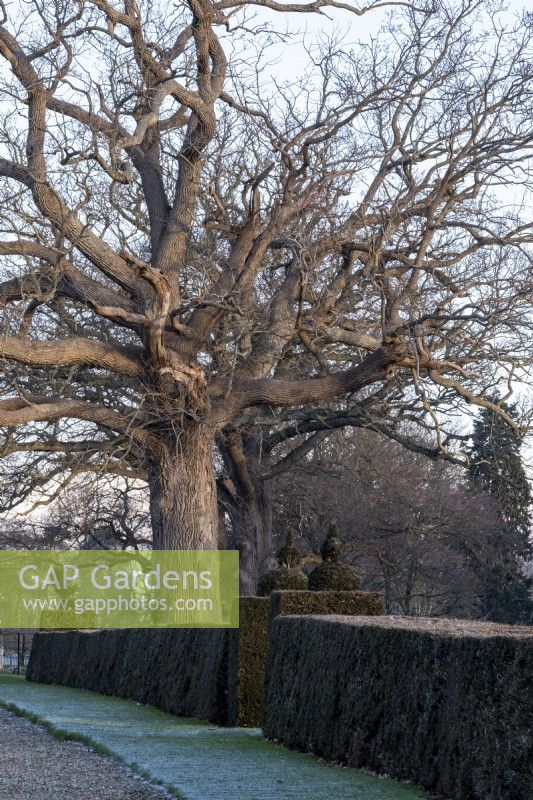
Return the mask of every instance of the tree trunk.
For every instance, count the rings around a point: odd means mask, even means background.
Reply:
[[[240,590],[242,595],[254,595],[257,591],[257,586],[260,576],[271,567],[272,549],[272,503],[268,486],[263,482],[258,482],[253,492],[234,496],[233,504],[228,510],[231,524],[232,536],[232,543],[240,552]]]
[[[413,556],[409,557],[404,595],[404,614],[408,616],[412,614],[412,599],[416,569],[415,566],[415,560]]]
[[[213,434],[207,426],[197,423],[171,437],[162,451],[153,456],[149,465],[150,510],[153,529],[153,549],[178,549],[183,550],[206,549],[218,549],[218,517],[216,487],[213,466]]]
[[[385,603],[385,614],[391,614],[396,612],[394,607],[390,566],[382,556],[380,553],[377,553],[377,558],[382,571],[384,599]]]
[[[222,504],[229,517],[231,526],[230,546],[240,550],[240,594],[251,595],[256,594],[259,577],[272,566],[272,503],[269,484],[261,478],[261,449],[257,439],[250,435],[244,436],[234,429],[225,429],[218,438],[218,445],[224,464],[224,473],[220,487]]]

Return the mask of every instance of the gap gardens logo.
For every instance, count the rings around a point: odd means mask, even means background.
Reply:
[[[7,551],[0,551],[0,628],[179,628],[238,627],[239,562],[237,551]]]

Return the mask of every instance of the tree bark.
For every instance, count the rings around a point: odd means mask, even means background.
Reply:
[[[153,529],[153,549],[218,549],[218,520],[216,488],[213,465],[213,434],[206,425],[195,424],[173,436],[161,452],[152,457],[148,466],[150,495],[150,510]]]
[[[229,428],[222,431],[217,441],[224,465],[224,477],[221,482],[221,501],[229,517],[231,527],[230,546],[240,551],[240,590],[242,595],[252,595],[256,593],[259,577],[271,566],[272,554],[272,503],[269,484],[261,478],[261,450],[258,444],[258,440],[251,435],[243,435],[236,430]]]
[[[234,503],[228,509],[231,524],[232,540],[233,546],[240,550],[240,591],[242,595],[253,595],[257,593],[257,586],[259,579],[264,572],[271,567],[272,551],[272,503],[268,484],[259,481],[254,487],[254,492],[234,497]]]

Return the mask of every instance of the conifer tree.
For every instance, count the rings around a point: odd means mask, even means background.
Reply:
[[[487,561],[479,557],[478,572],[482,585],[482,613],[487,619],[510,623],[529,623],[533,618],[532,580],[525,575],[524,568],[533,555],[530,506],[532,500],[530,487],[521,456],[521,440],[511,428],[496,414],[490,409],[484,407],[474,425],[471,454],[470,479],[473,488],[489,493],[496,502],[501,524],[497,539],[487,551],[498,556]],[[501,404],[508,415],[513,418],[517,416],[515,407]]]

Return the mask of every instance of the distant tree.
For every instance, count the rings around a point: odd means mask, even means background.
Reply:
[[[506,622],[529,622],[533,619],[532,578],[526,576],[525,567],[533,555],[531,536],[531,490],[521,456],[521,440],[510,427],[489,409],[484,408],[475,422],[471,455],[470,477],[472,488],[487,492],[496,500],[501,522],[495,545],[501,556],[494,562],[485,564],[481,558],[479,566],[484,588],[482,605],[483,615],[492,620]],[[507,414],[513,418],[517,416],[515,407],[502,404]]]
[[[331,517],[337,520],[341,538],[347,544],[341,558],[356,568],[365,589],[382,592],[388,613],[422,616],[480,617],[480,588],[470,553],[483,552],[486,539],[493,540],[498,529],[498,520],[493,499],[473,493],[464,480],[464,470],[457,465],[427,457],[424,452],[410,452],[400,444],[369,430],[344,430],[332,435],[312,452],[307,460],[292,471],[290,481],[280,475],[275,484],[274,532],[280,541],[288,524],[295,528],[299,547],[306,551],[303,562],[307,571],[315,565]]]
[[[141,483],[126,479],[117,480],[111,479],[105,484],[89,475],[81,476],[56,497],[53,491],[34,508],[38,513],[4,519],[0,528],[0,549],[142,549],[152,546],[146,487]],[[9,493],[9,486],[4,488]]]

